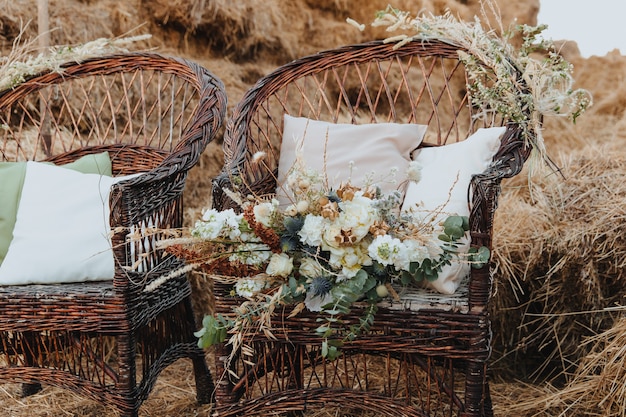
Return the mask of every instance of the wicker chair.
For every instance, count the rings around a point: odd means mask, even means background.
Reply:
[[[226,99],[223,83],[207,70],[186,60],[147,53],[127,53],[94,58],[63,65],[60,71],[47,72],[31,77],[17,86],[0,93],[0,161],[49,161],[60,164],[73,161],[84,155],[106,151],[111,155],[113,175],[145,174],[113,185],[110,201],[113,249],[116,265],[114,280],[52,285],[0,286],[0,380],[22,383],[24,395],[37,392],[43,384],[59,386],[118,409],[122,416],[136,416],[141,404],[148,396],[161,370],[182,357],[193,361],[198,402],[210,403],[213,384],[204,357],[193,334],[196,328],[191,308],[190,286],[184,274],[165,280],[166,275],[183,267],[180,261],[155,248],[159,233],[142,234],[139,238],[129,239],[128,233],[181,227],[183,217],[182,194],[188,172],[198,161],[201,153],[219,129],[225,115]]]
[[[223,374],[216,391],[217,414],[221,416],[284,413],[298,414],[310,408],[337,406],[346,415],[433,416],[475,416],[492,415],[487,375],[491,336],[488,306],[492,288],[490,266],[472,270],[467,283],[452,297],[414,288],[408,296],[412,302],[389,302],[380,306],[371,332],[345,344],[340,358],[334,361],[322,360],[319,341],[313,335],[316,323],[314,314],[303,312],[291,318],[289,308],[272,320],[277,340],[268,340],[257,334],[246,342],[252,350],[245,355],[236,352],[232,362],[224,361],[230,354],[229,345],[217,345],[216,371]],[[429,124],[426,145],[437,146],[464,140],[479,127],[507,126],[500,147],[489,170],[472,178],[470,224],[472,245],[491,247],[493,218],[502,179],[519,174],[530,152],[517,126],[499,116],[479,117],[485,114],[470,104],[466,71],[458,58],[458,47],[440,40],[413,41],[399,48],[379,41],[330,50],[296,60],[280,67],[258,81],[241,100],[228,123],[224,141],[225,167],[214,183],[214,208],[223,209],[236,206],[223,191],[237,185],[258,196],[274,193],[284,114],[331,122],[366,123],[391,122]],[[227,315],[239,301],[229,295],[230,288],[215,281],[216,312]],[[251,161],[257,151],[265,151],[267,155],[261,164]],[[344,320],[358,320],[362,313],[357,308]]]

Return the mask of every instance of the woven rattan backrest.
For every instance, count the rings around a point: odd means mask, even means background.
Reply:
[[[424,142],[428,145],[442,145],[464,140],[478,128],[504,124],[503,120],[493,114],[471,106],[468,94],[466,72],[458,57],[458,47],[439,41],[421,42],[416,41],[396,49],[390,44],[376,42],[330,50],[294,61],[279,68],[259,81],[246,95],[237,108],[228,126],[225,140],[226,172],[240,172],[238,179],[256,193],[264,194],[273,192],[275,188],[274,178],[279,158],[283,115],[301,116],[319,120],[357,124],[387,122],[428,124],[428,129]],[[257,151],[268,152],[262,164],[248,163]]]
[[[57,72],[51,72],[30,78],[24,83],[0,95],[0,154],[2,161],[53,160],[61,162],[79,157],[82,153],[97,151],[99,147],[115,145],[134,146],[138,149],[152,149],[151,156],[138,157],[132,161],[116,160],[113,154],[115,175],[152,169],[168,154],[183,147],[189,137],[184,134],[197,119],[201,84],[199,78],[190,65],[173,59],[150,54],[131,54],[109,57],[94,58],[80,63],[70,63]]]

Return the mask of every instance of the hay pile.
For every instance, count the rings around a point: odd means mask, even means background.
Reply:
[[[540,376],[554,378],[575,367],[586,352],[579,347],[585,339],[610,328],[622,312],[611,309],[625,303],[623,290],[626,286],[626,184],[622,181],[626,173],[626,155],[619,147],[605,145],[587,147],[563,156],[560,163],[563,177],[555,174],[535,179],[530,188],[521,184],[509,184],[509,190],[503,198],[499,209],[494,249],[497,275],[500,279],[493,305],[495,342],[507,353],[513,350],[517,362],[532,370],[530,377]]]
[[[626,246],[626,185],[622,185],[626,172],[626,84],[622,83],[626,67],[626,57],[617,53],[582,60],[573,46],[563,50],[574,65],[577,85],[593,92],[595,104],[574,126],[560,119],[546,119],[544,135],[548,151],[562,169],[563,175],[535,176],[530,187],[524,174],[505,184],[495,224],[496,291],[492,312],[494,332],[494,383],[492,390],[496,415],[626,416],[624,345],[626,341],[626,323],[623,310],[614,307],[624,305]],[[384,8],[389,0],[295,0],[291,1],[221,0],[50,0],[50,20],[52,44],[77,44],[97,39],[148,33],[154,35],[146,48],[191,59],[217,73],[226,85],[230,110],[259,77],[291,59],[325,49],[385,35],[371,30],[362,34],[345,23],[346,16],[365,22],[371,21],[375,11]],[[116,416],[114,411],[61,390],[46,387],[42,393],[26,399],[19,398],[17,385],[0,385],[0,407],[10,416]],[[209,415],[211,406],[196,407],[191,365],[183,360],[165,371],[141,411],[142,416]],[[211,178],[219,172],[222,162],[219,139],[208,147],[198,166],[191,171],[185,197],[185,220],[189,225],[210,202]],[[23,26],[34,17],[35,1],[3,1],[0,19],[0,48],[6,55],[21,30],[27,39],[36,36],[36,22]],[[469,20],[478,10],[478,0],[397,0],[392,5],[404,10],[442,12],[447,8]],[[518,23],[535,24],[540,0],[499,1],[505,25],[517,16]],[[199,317],[211,308],[202,294],[209,289],[197,278],[195,306]],[[314,417],[329,417],[334,413],[321,411]]]

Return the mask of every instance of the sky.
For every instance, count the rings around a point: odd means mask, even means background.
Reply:
[[[563,39],[576,41],[583,57],[588,57],[592,55],[598,55],[602,56],[616,48],[620,49],[622,55],[626,55],[626,0],[540,0],[540,10],[537,23],[548,25],[548,29],[542,33],[545,38],[555,40]]]

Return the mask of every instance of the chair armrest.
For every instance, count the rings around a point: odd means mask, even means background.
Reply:
[[[469,191],[472,203],[469,215],[471,243],[472,247],[476,248],[484,246],[492,251],[493,221],[501,189],[501,181],[506,178],[510,178],[520,173],[531,152],[531,147],[524,139],[520,128],[516,125],[509,125],[501,140],[501,145],[492,162],[485,172],[474,176],[471,181]],[[481,268],[472,268],[471,272],[470,289],[469,297],[470,309],[482,308],[486,306],[491,296],[492,283],[491,260]]]

